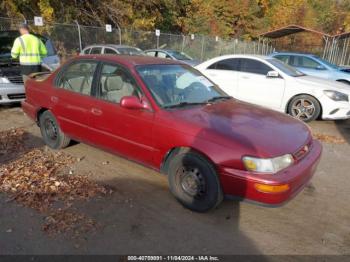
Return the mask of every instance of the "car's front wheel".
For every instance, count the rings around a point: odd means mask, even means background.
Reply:
[[[314,97],[307,95],[300,95],[295,97],[294,97],[289,104],[288,109],[288,113],[295,118],[305,122],[309,122],[314,120],[318,118],[321,112],[321,108],[320,104]]]
[[[68,146],[70,142],[70,138],[65,135],[60,128],[56,119],[54,115],[49,111],[45,111],[40,115],[39,120],[40,128],[43,139],[46,145],[53,149],[60,149],[64,148]]]
[[[189,151],[185,152],[181,152],[172,157],[169,164],[168,173],[169,186],[172,193],[175,197],[182,205],[191,210],[199,212],[204,212],[214,208],[221,203],[223,199],[223,195],[218,176],[214,167],[206,158],[195,152]]]

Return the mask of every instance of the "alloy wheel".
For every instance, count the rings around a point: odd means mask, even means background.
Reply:
[[[294,101],[291,108],[291,112],[292,116],[303,121],[307,121],[312,118],[315,113],[316,109],[314,104],[311,100],[303,98],[302,98]]]

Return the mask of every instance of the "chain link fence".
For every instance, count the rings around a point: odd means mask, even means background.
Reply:
[[[237,39],[232,39],[226,40],[216,37],[197,35],[192,36],[166,33],[161,33],[157,37],[155,32],[139,31],[128,29],[122,29],[112,28],[112,32],[107,32],[104,27],[99,27],[79,25],[78,23],[70,24],[46,23],[42,26],[35,26],[33,20],[26,20],[34,33],[38,33],[51,39],[55,46],[57,53],[63,60],[80,52],[81,48],[94,44],[120,44],[134,46],[138,47],[144,50],[149,49],[158,48],[171,49],[184,52],[196,59],[202,61],[221,55],[228,54],[259,54],[265,55],[274,51],[272,45],[265,42],[244,41]],[[25,21],[8,18],[0,18],[0,31],[17,30],[18,26]]]

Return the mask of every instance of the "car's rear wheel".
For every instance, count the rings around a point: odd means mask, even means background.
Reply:
[[[39,120],[40,128],[43,139],[46,145],[53,149],[60,149],[64,148],[68,146],[70,142],[70,138],[65,135],[60,128],[56,119],[54,115],[49,111],[45,111],[40,115]]]
[[[180,152],[171,158],[168,169],[168,177],[170,189],[172,193],[175,197],[182,205],[191,210],[199,212],[204,212],[214,208],[221,203],[223,199],[223,195],[220,183],[214,166],[205,158],[196,152],[189,151],[187,152]]]
[[[301,95],[294,97],[289,104],[288,109],[288,113],[295,118],[305,122],[309,122],[314,120],[317,119],[320,114],[321,110],[321,108],[320,104],[314,97],[307,95]]]

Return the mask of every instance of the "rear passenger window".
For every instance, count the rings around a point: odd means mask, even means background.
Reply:
[[[86,54],[90,54],[91,48],[89,48],[83,51],[85,52],[82,53]]]
[[[91,50],[90,54],[101,54],[102,50],[102,48],[100,47],[93,47]]]
[[[259,61],[251,59],[241,59],[241,71],[243,72],[252,73],[256,74],[267,75],[268,72],[274,70],[267,65]]]
[[[215,63],[208,67],[208,69],[225,70],[229,70],[238,71],[239,61],[239,59],[226,59]]]
[[[155,57],[156,56],[156,52],[155,51],[152,51],[145,53],[149,56]]]
[[[288,64],[289,60],[289,56],[283,55],[277,55],[273,57],[275,58],[287,64]]]
[[[105,54],[116,54],[118,53],[114,50],[110,48],[105,48],[104,51]]]
[[[119,103],[122,98],[126,96],[138,95],[136,84],[134,80],[130,74],[126,70],[121,67],[117,65],[108,64],[104,64],[102,68],[100,80],[99,97],[110,102]]]
[[[70,65],[61,71],[58,78],[56,82],[57,87],[61,88],[86,95],[90,95],[91,93],[93,78],[96,69],[97,63],[88,61],[82,61],[80,62],[74,63]]]

